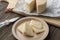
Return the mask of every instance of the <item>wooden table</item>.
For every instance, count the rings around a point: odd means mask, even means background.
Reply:
[[[16,22],[12,23],[8,25],[1,28],[0,29],[0,40],[18,40],[16,39],[15,39],[13,35],[12,34],[12,25]],[[22,18],[23,16],[16,14],[12,12],[6,13],[4,13],[4,11],[8,4],[3,2],[0,2],[0,22],[5,20],[8,19],[13,18],[18,16],[18,17]],[[49,31],[50,29],[49,34],[45,40],[60,40],[60,28],[56,28],[55,26],[48,24],[49,26]]]

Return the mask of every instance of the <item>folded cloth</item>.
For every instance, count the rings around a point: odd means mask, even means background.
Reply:
[[[31,13],[26,12],[24,6],[25,8],[24,4],[24,0],[18,0],[18,1],[14,9],[13,10],[13,11],[19,13],[17,12],[21,12],[19,11],[26,13],[24,14],[35,15],[40,15],[53,17],[60,17],[60,0],[47,0],[47,8],[43,13],[39,14],[35,13],[37,12]]]

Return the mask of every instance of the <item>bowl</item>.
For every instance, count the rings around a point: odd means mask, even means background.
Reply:
[[[44,40],[47,36],[49,32],[49,28],[47,24],[44,20],[37,17],[25,17],[23,18],[22,18],[15,22],[15,23],[12,28],[12,33],[14,37],[18,40]],[[33,37],[27,37],[22,34],[21,33],[17,31],[17,27],[22,23],[30,20],[37,20],[42,22],[43,24],[43,28],[44,26],[45,31]]]

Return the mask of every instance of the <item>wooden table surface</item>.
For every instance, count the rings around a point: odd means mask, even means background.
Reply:
[[[15,39],[13,35],[12,34],[12,25],[16,22],[12,23],[8,25],[1,28],[0,29],[0,40],[18,40],[16,39]],[[12,12],[6,13],[4,13],[4,11],[8,4],[4,2],[0,2],[0,22],[5,20],[8,19],[13,18],[18,16],[18,17],[22,18],[23,16],[16,14]],[[49,34],[45,40],[60,40],[60,28],[56,28],[55,26],[48,24],[49,26],[49,31],[50,29]]]

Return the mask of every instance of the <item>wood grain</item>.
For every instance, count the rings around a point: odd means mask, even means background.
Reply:
[[[52,25],[56,25],[54,26],[60,27],[60,18],[56,18],[46,17],[39,17],[44,20],[48,23]]]
[[[11,30],[12,32],[11,28],[12,30],[12,25],[16,22],[10,24],[6,26],[5,26],[2,28],[0,28],[0,40],[18,40],[14,38],[14,35],[13,37]],[[52,25],[48,24],[49,26],[49,30],[50,30],[49,34],[45,40],[60,40],[60,28],[58,28]],[[6,14],[5,13],[3,14],[5,15],[0,18],[0,22],[7,19],[13,18],[19,16],[20,18],[23,17],[12,12],[10,12]],[[2,5],[6,5],[1,3],[3,2],[0,3],[2,6],[2,7],[6,8]],[[3,11],[5,9],[0,9]],[[0,15],[2,15],[1,13]],[[1,7],[0,6],[0,8],[1,8]],[[0,12],[1,12],[1,11],[0,10]],[[6,17],[7,16],[9,17]]]

